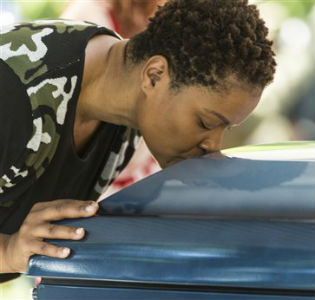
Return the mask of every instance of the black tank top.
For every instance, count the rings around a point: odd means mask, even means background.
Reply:
[[[45,20],[20,24],[3,29],[0,38],[0,160],[0,232],[10,234],[17,231],[33,205],[37,202],[61,199],[75,199],[84,200],[97,199],[117,176],[130,159],[139,138],[138,132],[134,129],[107,123],[101,123],[88,145],[79,156],[74,145],[73,130],[77,100],[79,96],[84,64],[85,49],[89,39],[98,34],[106,34],[121,38],[111,30],[90,23],[61,20]]]

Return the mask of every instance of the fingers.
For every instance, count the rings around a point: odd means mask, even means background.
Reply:
[[[78,240],[84,238],[85,232],[83,228],[73,228],[69,226],[54,224],[50,222],[70,218],[90,217],[96,214],[99,205],[93,201],[65,200],[54,200],[56,201],[43,202],[35,204],[25,219],[18,232],[10,236],[4,247],[3,251],[6,263],[4,270],[21,272],[27,268],[28,261],[30,256],[36,254],[60,258],[64,258],[68,257],[70,253],[70,249],[66,247],[60,247],[47,243],[42,239],[65,239]]]
[[[65,239],[78,240],[83,238],[85,234],[85,232],[84,228],[75,228],[68,226],[59,225],[47,223],[44,224],[36,227],[33,231],[33,236],[37,238],[59,239]]]
[[[55,221],[64,219],[69,218],[73,218],[88,217],[92,216],[96,213],[98,208],[98,204],[94,201],[90,201],[68,200],[55,200],[57,201],[45,202],[35,205],[31,212],[32,214],[32,219],[38,220],[38,222],[47,221]]]
[[[43,255],[51,257],[60,258],[64,258],[68,257],[71,251],[69,248],[65,247],[59,247],[55,245],[50,244],[42,241],[36,241],[33,246],[32,249],[32,253],[35,254]]]

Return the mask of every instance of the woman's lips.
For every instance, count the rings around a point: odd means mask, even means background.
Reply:
[[[171,159],[167,161],[166,162],[164,166],[161,167],[164,168],[172,165],[179,162],[187,159],[199,157],[214,158],[222,158],[226,157],[220,152],[222,151],[215,151],[215,152],[204,154],[201,155],[200,153],[196,155],[179,156],[175,156]]]

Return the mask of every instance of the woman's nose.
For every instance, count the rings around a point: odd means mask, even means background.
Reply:
[[[220,147],[219,147],[210,141],[204,141],[199,145],[200,149],[202,149],[204,153],[202,154],[206,154],[220,151]]]
[[[213,136],[203,139],[200,144],[199,147],[201,149],[206,153],[204,154],[209,153],[218,152],[222,149],[221,148],[222,135],[213,135]]]

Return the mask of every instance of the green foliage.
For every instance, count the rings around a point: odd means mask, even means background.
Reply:
[[[311,11],[314,5],[314,0],[266,0],[263,2],[268,3],[278,3],[286,7],[289,13],[289,16],[292,17],[305,18]]]
[[[27,20],[32,20],[48,18],[55,18],[59,17],[62,12],[65,8],[68,1],[64,0],[59,1],[53,0],[28,1],[22,0],[17,0],[16,3],[20,6],[22,13],[23,18]]]

